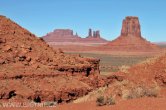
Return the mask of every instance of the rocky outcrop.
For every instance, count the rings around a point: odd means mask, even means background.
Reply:
[[[0,81],[1,85],[0,92],[0,102],[7,101],[7,100],[12,102],[12,101],[21,103],[22,102],[32,102],[32,101],[40,103],[41,102],[49,102],[66,103],[70,102],[78,98],[88,94],[90,92],[95,89],[99,87],[107,86],[114,81],[123,81],[124,77],[118,74],[112,75],[108,77],[96,75],[92,75],[88,77],[77,76],[77,77],[70,76],[67,74],[48,74],[50,75],[44,74],[40,74],[38,75],[24,76],[20,77],[1,79]]]
[[[92,29],[89,29],[88,36],[85,38],[78,37],[80,36],[76,33],[77,34],[73,34],[73,31],[69,29],[57,29],[55,30],[52,32],[51,32],[44,36],[42,38],[51,45],[55,45],[57,44],[62,45],[63,43],[67,45],[68,44],[72,45],[70,44],[76,43],[77,45],[81,44],[85,44],[85,45],[89,43],[106,43],[107,41],[105,39],[101,38],[100,33],[100,31],[99,30],[95,31],[92,31]]]
[[[121,32],[121,36],[126,36],[137,37],[141,37],[141,33],[140,24],[138,18],[139,17],[125,17],[127,18],[123,20],[122,28]]]
[[[99,43],[104,44],[102,43],[107,43],[107,40],[106,40],[100,36],[100,31],[99,30],[95,31],[94,31],[91,29],[89,29],[88,36],[82,40],[84,40],[84,42],[89,43],[89,42],[92,43]]]
[[[99,30],[95,31],[94,30],[92,35],[92,29],[89,29],[88,35],[87,38],[100,38],[100,31]]]
[[[0,81],[1,85],[0,92],[0,102],[7,101],[16,101],[20,100],[40,102],[43,101],[56,101],[59,103],[64,102],[68,102],[78,97],[82,96],[86,94],[94,88],[81,81],[76,77],[87,77],[99,74],[99,64],[100,60],[91,58],[84,58],[79,55],[73,55],[65,54],[61,49],[55,50],[48,45],[43,39],[35,37],[36,36],[4,16],[0,16]],[[55,32],[62,36],[67,36],[65,35],[73,36],[73,31],[69,30],[61,31],[63,30],[58,30]]]
[[[93,36],[92,33],[92,29],[89,29],[88,36]]]
[[[100,31],[99,30],[94,33],[96,33],[94,37],[99,37],[100,39]]]
[[[81,39],[77,33],[74,35],[73,30],[67,29],[58,29],[54,30],[54,31],[49,33],[45,36],[42,38],[47,42],[75,42],[80,40]]]
[[[56,36],[74,36],[73,31],[74,30],[66,29],[58,29],[53,31],[55,32],[54,33],[58,35]]]
[[[46,102],[50,101],[60,103],[65,102],[69,102],[77,98],[85,95],[89,93],[88,92],[92,91],[92,88],[89,86],[71,77],[62,75],[61,75],[54,77],[50,77],[46,76],[42,78],[40,77],[23,77],[19,79],[12,79],[0,80],[1,85],[0,92],[0,102],[6,100],[18,102],[18,98],[22,103],[25,99],[26,102],[31,101],[38,102]],[[7,84],[6,86],[6,80],[8,80]]]
[[[159,47],[154,44],[153,44],[145,39],[141,36],[141,28],[138,17],[137,17],[130,16],[126,17],[123,21],[122,27],[121,34],[118,38],[114,40],[109,42],[109,43],[105,45],[105,47],[111,49],[109,50],[122,51],[140,51],[144,52],[151,51],[159,51],[160,49]]]
[[[44,73],[47,72],[54,72],[55,70],[60,71],[66,72],[79,73],[80,72],[85,74],[85,75],[93,73],[99,73],[98,67],[95,66],[98,66],[99,60],[97,59],[91,59],[87,60],[87,58],[84,58],[80,56],[68,55],[65,54],[61,51],[57,50],[53,50],[53,48],[49,47],[42,39],[38,38],[25,29],[21,27],[15,23],[5,17],[0,17],[0,47],[1,51],[0,56],[1,61],[0,62],[0,66],[5,69],[0,71],[4,73],[9,73],[6,75],[13,75],[13,73],[22,74],[27,74],[32,73],[30,72],[37,73],[43,71]],[[63,36],[69,35],[73,35],[73,31],[69,30],[66,30],[62,32],[62,30],[57,30],[56,33]],[[9,69],[7,68],[11,68],[11,70]]]

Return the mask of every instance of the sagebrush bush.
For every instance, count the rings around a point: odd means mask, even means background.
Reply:
[[[105,99],[104,96],[99,96],[96,101],[97,105],[100,106],[106,105]]]
[[[115,99],[111,96],[108,98],[109,97],[99,96],[96,101],[96,102],[98,106],[109,105],[114,105],[115,103]]]
[[[157,97],[159,93],[159,88],[156,87],[156,88],[151,87],[151,88],[146,89],[146,96],[151,97]]]
[[[145,87],[141,86],[143,87],[136,87],[128,90],[124,90],[122,93],[122,97],[126,99],[131,99],[145,97],[157,97],[159,93],[159,89],[156,85],[156,87]]]
[[[107,104],[110,105],[114,105],[115,104],[115,100],[111,95],[108,99],[107,97]]]

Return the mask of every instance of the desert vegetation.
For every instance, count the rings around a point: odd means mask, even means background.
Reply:
[[[112,96],[108,97],[101,96],[97,97],[96,102],[97,106],[110,105],[114,105],[116,103],[114,98]]]
[[[152,87],[138,86],[137,87],[129,88],[131,89],[126,89],[122,91],[122,98],[125,99],[132,99],[144,97],[158,97],[160,91],[159,86]]]

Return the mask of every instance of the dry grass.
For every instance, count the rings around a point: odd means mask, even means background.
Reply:
[[[110,105],[114,105],[116,103],[114,98],[112,96],[108,97],[101,96],[97,97],[96,102],[97,106]]]
[[[134,87],[130,89],[126,89],[122,91],[122,98],[125,99],[131,99],[145,97],[157,97],[159,94],[159,90],[160,90],[159,86],[150,87],[140,86],[136,86],[138,87]]]
[[[73,103],[79,103],[83,102],[92,101],[96,100],[97,97],[104,95],[105,91],[106,91],[107,87],[101,87],[89,93],[87,94],[89,95],[84,96],[73,101]]]
[[[121,66],[119,70],[124,73],[129,73],[128,70],[130,67],[131,66],[122,65],[124,66]]]
[[[115,98],[113,96],[109,96],[111,97],[107,98],[107,103],[108,105],[112,105],[116,104]]]

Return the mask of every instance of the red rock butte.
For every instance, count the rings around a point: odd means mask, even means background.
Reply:
[[[54,31],[49,33],[45,36],[42,38],[47,42],[70,42],[68,41],[72,42],[79,41],[81,39],[76,33],[74,36],[73,31],[74,30],[66,29],[58,29],[54,30]]]
[[[129,16],[127,17],[123,20],[121,32],[121,34],[118,38],[114,40],[109,42],[109,43],[104,46],[106,46],[111,49],[113,50],[120,51],[155,51],[160,50],[160,48],[154,44],[153,44],[142,37],[141,32],[141,28],[138,17]]]
[[[107,43],[107,39],[106,41],[105,39],[101,37],[100,32],[100,30],[94,31],[91,30],[93,29],[89,29],[88,35],[84,40],[84,42],[90,42],[103,43]],[[93,33],[92,34],[92,32],[93,32]]]
[[[86,45],[88,43],[106,43],[107,41],[105,39],[101,38],[100,33],[100,31],[99,30],[95,31],[93,31],[93,36],[92,33],[92,29],[89,29],[89,32],[87,37],[86,38],[82,38],[76,33],[77,34],[73,34],[73,30],[69,29],[58,29],[54,30],[54,31],[47,34],[48,35],[43,36],[43,39],[47,42],[52,43],[50,42],[59,43],[57,42],[62,43],[82,43]]]

